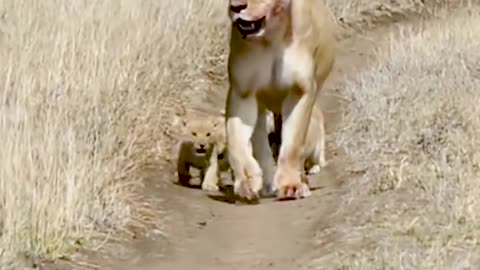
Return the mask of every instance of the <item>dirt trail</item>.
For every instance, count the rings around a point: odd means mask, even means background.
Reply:
[[[314,216],[326,212],[325,206],[318,205],[318,197],[322,192],[315,192],[315,199],[294,201],[281,203],[270,200],[264,200],[260,205],[234,205],[219,201],[212,200],[199,190],[185,192],[182,187],[174,187],[171,194],[173,200],[180,204],[174,209],[181,211],[174,214],[175,224],[170,232],[174,243],[175,243],[173,253],[160,264],[155,263],[150,269],[242,269],[246,267],[250,269],[289,269],[297,263],[292,255],[298,254],[306,247],[304,239],[309,239],[308,229]],[[197,204],[188,207],[184,204]]]
[[[280,202],[265,198],[257,205],[233,204],[213,199],[201,190],[185,188],[164,180],[167,174],[174,180],[174,175],[163,171],[154,171],[149,173],[150,177],[146,181],[146,197],[161,198],[159,205],[167,209],[167,220],[163,235],[154,232],[142,239],[138,239],[128,247],[116,250],[114,262],[103,262],[98,269],[179,270],[197,269],[201,270],[232,269],[300,269],[303,261],[309,258],[304,254],[310,248],[315,231],[335,225],[329,216],[335,211],[341,190],[340,186],[345,176],[340,174],[342,166],[341,154],[336,153],[335,145],[329,142],[332,137],[339,114],[340,102],[337,92],[345,77],[353,74],[372,59],[372,43],[387,38],[388,29],[379,29],[364,35],[342,41],[339,45],[338,57],[335,68],[323,91],[323,109],[326,117],[327,133],[327,158],[329,165],[318,175],[311,179],[315,189],[311,197],[301,200]]]

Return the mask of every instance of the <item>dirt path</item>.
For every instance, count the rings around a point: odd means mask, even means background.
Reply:
[[[187,190],[177,186],[173,187],[170,194],[172,202],[176,202],[175,209],[180,212],[174,213],[172,219],[174,223],[169,232],[175,245],[172,254],[159,264],[155,262],[155,267],[146,269],[243,269],[291,269],[296,263],[294,254],[301,254],[302,248],[306,247],[304,240],[310,238],[307,227],[311,225],[314,216],[326,212],[325,206],[317,205],[322,192],[325,196],[328,184],[324,184],[323,190],[315,193],[315,197],[311,200],[303,200],[280,203],[270,200],[264,200],[260,205],[236,205],[214,200],[208,197],[200,190]]]
[[[270,200],[263,200],[257,205],[232,204],[213,199],[200,190],[187,188],[163,182],[164,174],[154,172],[147,182],[150,195],[160,195],[168,204],[168,219],[165,232],[170,248],[165,250],[163,258],[156,258],[155,254],[165,245],[165,241],[146,239],[137,244],[136,255],[131,255],[111,269],[138,269],[142,270],[155,269],[210,269],[299,269],[302,264],[303,255],[310,247],[310,242],[316,229],[333,225],[328,216],[335,210],[339,196],[337,196],[342,179],[336,172],[336,168],[341,168],[334,152],[328,151],[329,166],[312,180],[315,190],[310,198],[302,200],[281,202]],[[327,137],[331,137],[338,114],[339,101],[335,94],[339,83],[345,75],[364,64],[369,59],[368,50],[371,40],[357,38],[353,47],[351,41],[342,43],[336,67],[325,88],[324,95],[324,106],[327,122]],[[334,146],[329,144],[327,149],[332,150]],[[342,48],[354,48],[348,51]]]

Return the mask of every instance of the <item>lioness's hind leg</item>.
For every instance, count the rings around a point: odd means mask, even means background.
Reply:
[[[262,170],[253,155],[253,148],[250,142],[252,136],[256,125],[258,111],[256,97],[253,95],[246,97],[239,96],[233,89],[230,89],[228,94],[226,111],[227,115],[226,126],[227,142],[229,150],[228,159],[234,175],[234,193],[242,199],[249,201],[257,201],[259,198],[259,192],[262,188],[263,181],[262,176]]]
[[[267,196],[273,195],[273,179],[275,162],[273,157],[272,150],[269,144],[268,134],[267,127],[267,111],[263,108],[259,108],[258,113],[257,123],[252,138],[252,142],[253,152],[254,156],[259,163],[263,173],[263,184],[262,195]]]
[[[318,140],[314,150],[312,154],[308,159],[309,166],[307,168],[309,174],[317,174],[322,170],[320,169],[327,166],[325,155],[325,128],[324,124],[323,115],[322,116],[320,110],[317,114],[318,118],[312,118],[319,122],[314,124],[318,124],[318,134],[313,134],[318,136]],[[313,108],[316,109],[320,108]]]

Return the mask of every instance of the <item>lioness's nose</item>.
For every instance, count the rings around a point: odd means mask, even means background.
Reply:
[[[235,13],[239,13],[243,10],[247,8],[247,4],[242,4],[238,5],[232,4],[230,6],[231,11]]]

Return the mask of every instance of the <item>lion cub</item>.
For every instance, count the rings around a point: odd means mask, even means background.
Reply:
[[[190,115],[180,120],[183,138],[180,142],[179,154],[177,161],[177,171],[180,185],[189,186],[189,182],[191,178],[190,171],[190,166],[200,170],[200,177],[202,190],[211,191],[219,191],[218,185],[221,171],[225,171],[230,167],[225,163],[226,146],[223,124],[225,119],[220,116],[216,117],[196,115]]]

